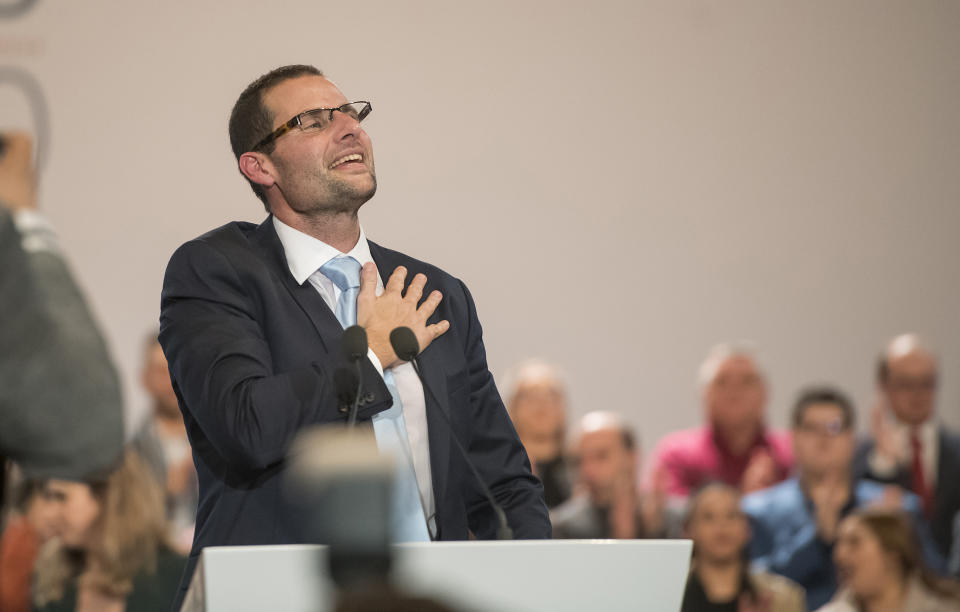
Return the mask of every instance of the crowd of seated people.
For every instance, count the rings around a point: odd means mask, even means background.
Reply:
[[[741,507],[741,492],[736,488],[720,481],[703,486],[690,498],[684,533],[695,543],[689,576],[684,595],[682,612],[694,612],[764,610],[782,612],[805,612],[806,598],[803,588],[786,578],[773,573],[752,568],[747,553],[751,532],[749,522]]]
[[[526,446],[533,431],[550,440],[550,464],[564,466],[571,496],[550,505],[555,538],[692,538],[694,553],[683,610],[791,611],[796,610],[960,610],[956,597],[960,566],[960,464],[960,437],[938,421],[934,412],[939,367],[935,353],[913,334],[895,337],[879,357],[877,371],[878,404],[872,410],[868,434],[857,437],[855,405],[843,391],[829,386],[809,386],[799,391],[790,415],[790,430],[775,430],[766,423],[767,379],[748,346],[726,344],[713,348],[698,371],[705,422],[702,426],[669,434],[655,445],[642,479],[639,438],[619,414],[591,411],[575,422],[566,441],[566,397],[556,369],[538,362],[537,371],[551,373],[549,386],[561,400],[545,419],[512,407],[511,415]],[[867,541],[891,561],[870,571],[895,573],[861,575],[855,560]],[[880,594],[872,592],[872,580],[899,587]],[[533,465],[541,465],[543,454],[531,453]]]
[[[825,386],[802,389],[791,412],[791,431],[775,431],[767,422],[768,379],[749,348],[726,344],[711,350],[698,372],[704,424],[667,435],[654,446],[649,461],[643,461],[639,438],[619,414],[592,411],[576,421],[567,440],[568,399],[562,374],[542,361],[521,364],[504,387],[504,400],[536,473],[543,482],[556,538],[692,538],[695,547],[682,609],[793,612],[803,609],[924,612],[960,610],[957,578],[960,571],[960,436],[940,423],[935,411],[940,369],[935,352],[913,334],[893,338],[878,359],[875,376],[879,399],[871,414],[869,435],[856,439],[856,407],[842,391]],[[66,451],[55,444],[22,445],[22,439],[42,439],[43,423],[26,411],[7,421],[1,450],[19,461],[22,473],[5,470],[3,531],[0,540],[0,611],[167,609],[180,577],[196,509],[196,480],[183,423],[161,351],[152,332],[144,350],[142,383],[152,402],[152,413],[119,460],[106,467],[104,457],[116,456],[120,400],[114,372],[81,296],[69,280],[46,226],[34,220],[35,198],[8,178],[0,192],[0,231],[5,249],[1,263],[39,287],[15,292],[19,306],[8,311],[39,315],[7,329],[66,329],[91,329],[90,339],[67,333],[50,347],[57,357],[78,356],[57,380],[85,410],[66,444],[86,449],[71,465],[56,462]],[[24,307],[23,300],[35,294],[72,300],[75,307],[50,312]],[[13,138],[0,170],[29,158],[29,148]],[[30,257],[46,257],[50,278],[29,278]],[[28,396],[15,377],[8,377],[2,391],[15,401]],[[57,394],[39,394],[34,400],[63,401]],[[103,367],[86,370],[79,367],[84,361]],[[76,384],[66,385],[72,369]],[[21,358],[9,351],[1,359]],[[67,288],[53,292],[54,282]]]
[[[960,587],[955,581],[947,580],[933,572],[926,566],[916,538],[916,529],[906,514],[879,508],[866,508],[853,513],[840,524],[833,554],[840,578],[841,589],[827,605],[822,608],[823,612],[871,612],[878,611],[929,612],[946,612],[960,609]]]
[[[132,610],[167,610],[176,590],[191,542],[197,503],[197,483],[190,448],[164,357],[153,333],[146,343],[141,380],[153,409],[111,474],[94,472],[80,478],[29,478],[12,468],[9,502],[0,544],[0,612],[26,612],[30,610],[120,610],[122,601]],[[104,578],[92,581],[86,578],[99,575],[80,564],[85,557],[105,566]],[[95,533],[108,550],[102,551],[88,537]],[[96,588],[80,588],[81,581],[85,585],[97,583]],[[43,551],[48,542],[57,552]],[[138,570],[140,574],[127,576],[121,573]]]
[[[35,566],[34,599],[36,608],[42,612],[85,610],[118,611],[128,610],[163,611],[168,609],[186,563],[186,558],[175,551],[170,541],[164,510],[162,489],[150,475],[138,453],[127,449],[116,468],[108,474],[93,476],[82,482],[52,479],[45,483],[44,494],[53,506],[52,519],[56,537],[48,541],[38,554]]]
[[[164,491],[133,447],[127,448],[111,470],[81,479],[26,479],[18,485],[17,503],[0,540],[0,608],[5,612],[101,611],[106,612],[168,610],[187,560],[171,540],[164,508]]]
[[[636,436],[616,413],[598,411],[589,413],[580,420],[574,431],[572,454],[578,476],[577,491],[571,498],[554,508],[551,513],[554,538],[592,539],[601,538],[630,539],[666,537],[677,534],[679,521],[670,519],[662,487],[641,492],[638,475],[640,466]]]

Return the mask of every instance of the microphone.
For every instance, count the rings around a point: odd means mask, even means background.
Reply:
[[[356,373],[356,384],[348,419],[348,427],[353,428],[356,423],[358,408],[362,390],[362,369],[359,361],[366,356],[368,349],[367,335],[365,329],[357,324],[345,329],[342,339],[342,347],[345,357],[354,365]]]
[[[368,344],[367,335],[365,329],[358,325],[354,325],[345,329],[342,339],[342,345],[344,354],[349,361],[356,362],[366,356],[368,349]]]
[[[419,351],[419,343],[413,331],[407,327],[398,327],[390,333],[391,346],[400,359],[411,363],[422,385],[438,407],[442,406],[433,391],[423,376],[417,358]],[[438,411],[449,430],[452,438],[457,448],[475,477],[497,517],[499,525],[497,535],[497,540],[513,540],[513,533],[508,524],[504,510],[497,502],[465,450],[454,431],[452,423],[441,407]]]

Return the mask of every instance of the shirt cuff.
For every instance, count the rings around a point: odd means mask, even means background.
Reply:
[[[371,348],[368,348],[368,358],[371,362],[382,378],[384,375],[384,371],[381,363],[379,359]]]
[[[61,251],[58,238],[52,226],[42,215],[35,211],[27,209],[16,212],[13,216],[14,225],[21,236],[22,247],[24,251],[30,253],[44,251],[57,253]]]

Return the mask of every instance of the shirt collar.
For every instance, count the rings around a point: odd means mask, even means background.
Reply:
[[[919,426],[913,427],[898,420],[895,420],[894,427],[895,435],[901,440],[904,445],[908,445],[912,434],[915,430],[920,440],[925,446],[935,444],[937,437],[937,424],[934,418],[929,418]]]
[[[289,270],[297,283],[302,285],[309,277],[330,260],[342,255],[353,257],[362,265],[373,261],[364,231],[361,225],[359,238],[356,244],[349,252],[345,254],[324,242],[287,225],[274,216],[272,221],[283,248]]]

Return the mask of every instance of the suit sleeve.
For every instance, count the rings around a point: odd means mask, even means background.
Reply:
[[[472,460],[497,501],[504,509],[507,519],[516,539],[547,539],[552,536],[548,511],[544,501],[542,485],[532,473],[527,455],[509,418],[487,365],[481,327],[472,297],[466,287],[460,282],[466,305],[466,342],[465,351],[468,370],[470,407],[472,412],[471,435],[468,451]],[[496,516],[479,487],[471,477],[466,502],[470,529],[480,539],[493,539],[498,525]]]
[[[56,252],[36,250],[28,252],[21,248],[21,236],[6,210],[0,206],[0,310],[4,318],[0,332],[0,449],[32,476],[79,479],[108,470],[119,457],[123,442],[123,411],[119,378],[100,330],[64,259]]]
[[[282,461],[295,435],[304,425],[342,420],[332,381],[332,373],[337,367],[347,365],[342,360],[318,353],[317,361],[294,371],[275,372],[270,345],[265,336],[260,320],[268,314],[261,313],[258,297],[245,283],[238,271],[221,251],[201,239],[184,244],[172,257],[166,272],[161,302],[161,326],[160,337],[181,402],[220,456],[237,470],[260,470]],[[389,406],[389,394],[370,362],[362,362],[364,381],[377,381],[377,398],[358,413],[363,418]]]

